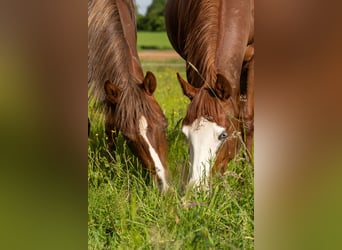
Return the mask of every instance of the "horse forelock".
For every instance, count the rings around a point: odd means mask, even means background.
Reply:
[[[139,121],[143,115],[147,121],[148,125],[154,127],[166,124],[165,118],[162,111],[156,102],[151,100],[145,92],[140,86],[136,84],[136,85],[131,88],[123,90],[121,96],[120,101],[113,110],[112,105],[107,105],[106,113],[107,113],[106,117],[112,117],[109,119],[113,119],[113,123],[116,129],[120,130],[123,134],[131,139],[139,133]]]
[[[183,122],[184,125],[189,125],[193,123],[194,121],[200,117],[202,117],[210,121],[216,122],[218,124],[223,123],[220,121],[220,117],[222,117],[222,110],[220,101],[218,101],[215,97],[211,96],[208,90],[206,89],[201,89],[197,95],[192,99],[192,101],[188,106],[187,112]]]

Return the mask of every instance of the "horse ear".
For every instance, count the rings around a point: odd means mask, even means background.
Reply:
[[[156,79],[153,73],[149,71],[147,71],[146,75],[143,81],[143,86],[148,95],[152,95],[154,92],[156,88],[157,82],[156,84]]]
[[[111,102],[111,103],[116,104],[119,102],[121,94],[121,90],[114,84],[109,81],[106,81],[104,86],[107,99]]]
[[[217,74],[217,78],[214,91],[215,91],[216,95],[222,100],[224,99],[228,99],[231,95],[232,94],[232,90],[231,86],[229,82],[223,75],[219,74]]]
[[[198,89],[194,87],[180,76],[180,75],[177,71],[177,77],[183,91],[183,94],[189,98],[191,101],[196,94],[197,94],[198,90]]]

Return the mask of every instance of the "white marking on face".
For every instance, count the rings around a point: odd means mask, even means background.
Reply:
[[[223,141],[222,136],[223,134],[225,139],[227,135],[224,127],[218,126],[215,122],[211,122],[204,118],[200,117],[194,121],[191,125],[183,126],[182,131],[188,139],[190,146],[191,175],[190,179],[189,184],[193,184],[194,186],[198,186],[202,184],[207,186],[209,184],[208,181],[210,174],[210,169],[212,161],[215,159],[217,150]]]
[[[165,175],[165,171],[160,159],[154,148],[152,146],[147,137],[147,128],[148,126],[146,118],[143,116],[142,116],[139,121],[139,130],[140,134],[146,142],[149,148],[149,151],[153,161],[155,165],[157,176],[161,179],[163,186],[163,191],[167,190],[168,188],[168,186]]]

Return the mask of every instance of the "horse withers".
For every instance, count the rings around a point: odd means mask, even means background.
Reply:
[[[153,95],[157,85],[155,75],[151,72],[147,72],[144,78],[143,72],[137,52],[136,45],[137,36],[134,5],[132,0],[88,0],[88,83],[91,95],[98,102],[104,104],[105,118],[105,129],[109,142],[109,148],[114,151],[119,130],[123,135],[131,151],[138,157],[143,166],[150,170],[157,182],[161,191],[168,190],[168,181],[169,171],[167,165],[167,146],[166,131],[167,123],[161,108],[156,101]]]
[[[197,0],[168,0],[165,11],[165,20],[168,37],[173,47],[187,63],[186,65],[187,81],[176,73],[184,94],[191,99],[184,120],[182,130],[189,142],[191,168],[190,183],[196,186],[203,184],[207,185],[211,173],[224,172],[229,161],[235,156],[239,149],[241,141],[241,125],[240,119],[241,115],[251,120],[244,112],[240,112],[240,78],[244,61],[251,60],[246,53],[248,45],[253,41],[253,0],[242,1],[238,0],[215,0],[211,1]],[[249,93],[244,110],[248,110],[250,106],[251,96],[254,85],[248,83],[246,88]],[[248,136],[252,133],[250,129]]]

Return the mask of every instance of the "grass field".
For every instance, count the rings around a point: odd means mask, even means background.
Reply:
[[[168,49],[172,49],[172,47],[168,39],[166,32],[155,32],[139,31],[137,37],[137,44],[138,50],[147,49],[159,49],[163,50]]]
[[[162,108],[168,120],[167,134],[169,147],[168,152],[168,162],[172,177],[171,186],[173,190],[165,195],[160,194],[149,176],[145,177],[140,165],[128,150],[123,139],[119,137],[120,145],[116,152],[107,152],[102,117],[92,113],[91,106],[88,111],[92,121],[92,128],[88,145],[88,249],[254,249],[254,169],[244,161],[238,160],[230,162],[226,174],[213,180],[210,192],[201,192],[186,190],[184,186],[188,171],[189,158],[186,138],[182,135],[180,124],[185,112],[188,99],[183,96],[175,75],[177,70],[185,77],[183,61],[175,60],[160,63],[142,60],[144,71],[150,70],[156,75],[158,84],[155,96]],[[117,160],[113,163],[111,154],[115,154]]]

